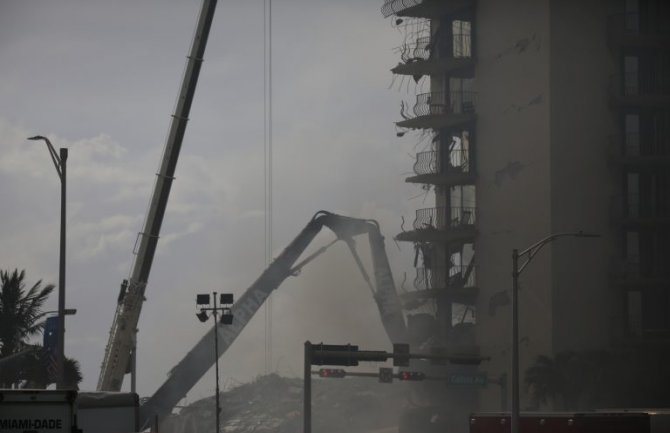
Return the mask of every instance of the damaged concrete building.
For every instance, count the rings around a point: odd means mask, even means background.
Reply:
[[[508,409],[511,327],[512,248],[522,249],[551,234],[581,230],[599,233],[600,239],[561,239],[546,246],[522,275],[519,308],[521,380],[540,354],[548,357],[567,352],[583,353],[598,350],[620,358],[637,353],[654,360],[627,375],[668,377],[670,328],[670,57],[670,3],[662,0],[386,0],[381,11],[401,33],[400,63],[392,69],[397,87],[416,90],[416,99],[402,103],[397,136],[420,142],[413,175],[405,180],[434,192],[434,207],[417,210],[413,223],[395,239],[413,243],[417,249],[415,290],[410,295],[417,305],[428,302],[434,310],[409,312],[409,323],[419,344],[446,348],[449,352],[490,356],[492,361],[460,369],[464,378],[486,374],[488,384],[445,388],[442,399],[448,417],[466,422],[471,411]],[[536,405],[522,383],[521,407]],[[640,406],[666,402],[634,400]]]

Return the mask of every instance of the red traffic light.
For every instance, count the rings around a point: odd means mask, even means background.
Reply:
[[[398,374],[398,379],[404,381],[417,381],[424,380],[425,378],[425,374],[421,372],[409,371],[403,371]]]
[[[342,369],[331,369],[323,368],[319,370],[319,376],[323,378],[344,378],[346,375],[346,371]]]

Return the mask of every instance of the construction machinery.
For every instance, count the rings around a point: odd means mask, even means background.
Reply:
[[[217,1],[213,0],[204,0],[201,9],[196,30],[184,75],[175,111],[173,115],[163,155],[143,229],[139,234],[136,243],[137,251],[129,278],[122,283],[117,306],[103,360],[97,387],[97,391],[120,391],[124,376],[130,369],[131,359],[134,355],[137,327],[142,306],[145,299],[145,292],[169,196],[194,94]]]
[[[401,303],[396,291],[382,236],[377,221],[346,217],[319,210],[300,233],[266,269],[233,306],[234,321],[232,325],[222,325],[218,322],[218,338],[219,356],[223,355],[268,297],[288,276],[297,275],[304,266],[323,253],[338,240],[345,242],[349,248],[364,278],[374,293],[374,299],[379,310],[384,328],[391,341],[395,343],[404,341],[406,334],[406,326]],[[163,419],[197,382],[215,362],[211,354],[215,333],[213,328],[201,339],[171,371],[168,380],[140,407],[140,425],[143,429],[156,419]],[[355,248],[354,237],[363,234],[368,234],[374,272],[374,285],[369,277]],[[324,226],[334,232],[337,238],[296,264],[301,255]]]

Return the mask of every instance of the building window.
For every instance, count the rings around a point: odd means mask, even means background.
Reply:
[[[626,31],[635,32],[639,32],[639,0],[625,0],[625,12],[626,16],[625,23],[625,27]]]
[[[453,48],[453,58],[472,58],[471,33],[471,22],[468,21],[454,20],[452,24]]]
[[[642,306],[641,293],[638,291],[629,291],[627,294],[627,309],[628,329],[630,333],[635,336],[640,336],[642,333]]]
[[[639,191],[639,173],[627,173],[626,182],[626,216],[635,218],[639,216],[639,210],[640,206],[639,199],[640,198]]]
[[[625,114],[625,133],[624,137],[625,153],[626,156],[640,156],[640,121],[639,114]]]
[[[639,60],[637,56],[624,56],[624,91],[626,96],[633,96],[639,94]]]

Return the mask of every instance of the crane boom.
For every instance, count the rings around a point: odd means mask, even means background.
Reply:
[[[218,337],[219,357],[227,350],[271,293],[288,277],[296,274],[299,269],[326,249],[322,248],[294,267],[295,263],[324,225],[333,231],[338,238],[352,245],[354,236],[367,233],[369,238],[375,271],[376,289],[374,297],[380,312],[384,327],[392,342],[402,342],[405,335],[405,323],[400,301],[396,292],[384,246],[383,238],[375,221],[341,216],[320,210],[299,234],[268,267],[232,307],[234,321],[232,325],[222,325],[218,323]],[[214,330],[210,329],[208,333],[201,339],[171,371],[167,381],[140,407],[140,426],[145,427],[157,417],[163,419],[215,362],[211,354],[214,341]]]
[[[195,35],[192,44],[175,111],[173,115],[159,173],[158,173],[143,231],[138,235],[139,247],[132,268],[129,280],[122,285],[122,292],[119,298],[103,360],[97,388],[100,391],[120,391],[134,345],[134,339],[144,298],[145,291],[158,241],[160,230],[168,199],[191,107],[217,0],[203,0]]]

